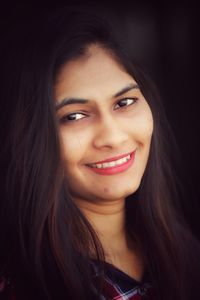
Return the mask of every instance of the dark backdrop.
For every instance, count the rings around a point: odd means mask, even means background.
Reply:
[[[200,148],[199,138],[200,134],[199,77],[200,58],[199,57],[199,44],[200,32],[198,22],[198,18],[199,12],[197,6],[192,2],[187,3],[183,1],[179,2],[166,2],[160,1],[160,4],[151,2],[122,1],[117,4],[114,0],[108,3],[85,1],[68,1],[38,4],[24,1],[19,3],[8,3],[2,7],[0,14],[1,18],[1,36],[8,34],[11,26],[20,19],[26,17],[41,14],[48,9],[71,3],[95,9],[105,14],[111,15],[115,24],[115,28],[118,35],[130,52],[134,54],[145,66],[147,71],[154,80],[160,92],[168,118],[174,131],[179,146],[181,150],[183,169],[183,183],[185,187],[185,197],[184,208],[188,219],[195,233],[200,237],[200,186],[199,182],[200,174]]]

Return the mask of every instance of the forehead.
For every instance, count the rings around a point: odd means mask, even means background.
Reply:
[[[114,58],[107,50],[103,49],[99,46],[91,46],[86,54],[80,58],[73,60],[63,65],[57,77],[55,88],[55,93],[57,99],[67,95],[72,97],[72,95],[77,96],[83,97],[84,95],[87,97],[92,97],[92,95],[99,93],[113,93],[123,87],[129,83],[135,83],[135,81],[131,75],[126,72],[122,65],[119,64]]]

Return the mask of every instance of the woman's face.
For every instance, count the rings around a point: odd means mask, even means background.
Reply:
[[[147,163],[149,152],[153,128],[153,123],[152,114],[149,106],[142,94],[136,82],[108,52],[97,46],[93,45],[88,50],[87,55],[67,63],[61,69],[55,85],[56,112],[59,120],[59,129],[61,145],[61,153],[65,169],[66,179],[69,185],[72,196],[78,200],[104,203],[105,201],[109,201],[123,199],[127,196],[135,192],[139,186]]]

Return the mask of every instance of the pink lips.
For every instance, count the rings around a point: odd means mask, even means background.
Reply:
[[[87,165],[90,169],[92,171],[98,174],[103,175],[112,175],[126,171],[132,165],[134,161],[135,155],[135,151],[131,153],[130,154],[130,160],[122,164],[117,166],[113,166],[108,168],[99,168],[91,167],[88,165]],[[116,157],[110,158],[106,160],[98,162],[95,162],[95,164],[104,163],[114,161],[127,156],[128,154],[124,155],[121,155]]]

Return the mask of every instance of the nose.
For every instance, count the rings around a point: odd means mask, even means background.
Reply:
[[[121,146],[127,142],[128,138],[128,130],[126,130],[125,126],[113,117],[109,116],[108,116],[101,118],[95,128],[93,144],[95,148],[117,148]]]

